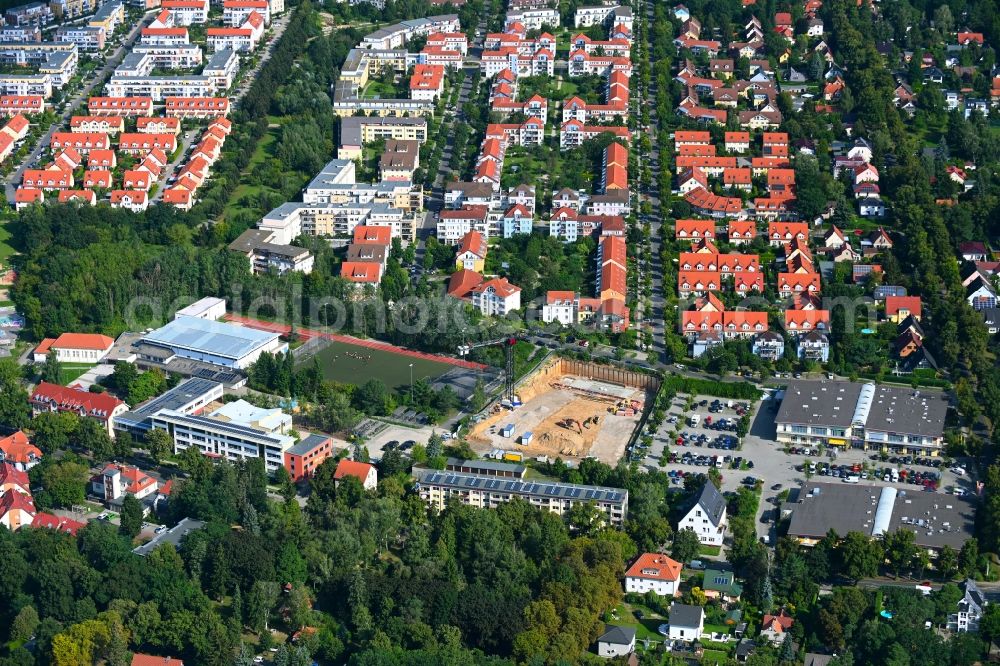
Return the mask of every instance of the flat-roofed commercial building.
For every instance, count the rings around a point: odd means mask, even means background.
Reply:
[[[936,456],[942,447],[947,401],[941,392],[845,381],[819,381],[795,380],[790,382],[784,394],[776,419],[777,441],[790,444],[818,444],[865,449],[879,449],[906,454]]]
[[[856,484],[811,482],[793,491],[793,497],[780,508],[784,518],[790,515],[788,535],[802,545],[813,546],[833,529],[841,538],[851,531],[878,538],[901,529],[914,531],[917,546],[936,552],[946,545],[958,551],[973,534],[976,501],[966,498],[892,487]]]
[[[135,436],[144,436],[152,427],[153,416],[165,410],[183,414],[199,413],[209,404],[222,398],[224,390],[222,383],[200,378],[191,378],[179,384],[165,393],[114,417],[113,422],[113,430],[128,432]]]
[[[246,369],[264,352],[275,353],[288,351],[288,344],[281,341],[279,334],[222,322],[190,317],[183,317],[171,321],[162,327],[145,334],[140,341],[140,347],[152,347],[160,350],[167,356],[157,355],[156,362],[169,366],[172,357],[190,359],[232,369]],[[146,352],[139,351],[140,357]]]
[[[478,508],[494,508],[517,497],[538,508],[563,515],[573,506],[580,503],[593,502],[605,515],[607,523],[611,525],[622,525],[627,513],[628,493],[625,489],[609,488],[553,482],[543,482],[501,478],[496,476],[416,468],[413,472],[421,498],[429,505],[439,510],[444,509],[450,498]]]
[[[241,399],[223,406],[209,415],[187,414],[173,410],[161,410],[152,417],[152,428],[166,430],[174,440],[174,452],[178,453],[190,447],[196,447],[206,456],[218,459],[224,458],[232,462],[242,459],[262,458],[269,473],[284,465],[284,453],[295,445],[295,439],[289,434],[292,424],[292,418],[278,409],[266,409],[258,408]]]

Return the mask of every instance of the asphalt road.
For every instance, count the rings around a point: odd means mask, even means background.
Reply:
[[[53,133],[68,123],[77,105],[90,96],[92,90],[103,84],[120,63],[138,39],[146,18],[154,13],[148,11],[133,27],[121,43],[106,60],[104,66],[94,72],[88,81],[79,91],[63,104],[61,114],[40,139],[35,147],[24,159],[8,179],[5,185],[5,194],[8,201],[13,205],[16,188],[21,181],[25,170],[36,164],[42,153],[49,145]]]

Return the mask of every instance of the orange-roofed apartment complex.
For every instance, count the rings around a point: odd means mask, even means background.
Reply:
[[[625,591],[629,593],[644,594],[651,591],[659,596],[678,596],[682,564],[661,553],[642,553],[629,568],[625,575]]]
[[[377,486],[377,470],[373,465],[366,463],[358,462],[346,459],[341,459],[334,474],[335,482],[339,484],[339,481],[346,477],[353,477],[359,480],[365,490],[374,490]]]
[[[56,359],[61,362],[97,363],[110,351],[115,341],[107,336],[95,334],[65,333],[54,339],[46,338],[36,348],[33,355],[33,360],[37,363],[44,362],[49,352],[53,350],[56,354]]]

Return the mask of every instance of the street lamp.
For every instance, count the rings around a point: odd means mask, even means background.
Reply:
[[[413,400],[413,370],[414,364],[410,362],[409,366],[410,372],[410,395],[411,407]]]

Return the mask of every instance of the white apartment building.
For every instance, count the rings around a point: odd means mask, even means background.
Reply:
[[[493,278],[478,285],[471,291],[472,305],[486,316],[503,316],[521,307],[520,297],[522,289],[512,284],[505,278]]]
[[[155,76],[121,76],[115,73],[106,86],[106,94],[110,97],[127,97],[131,96],[150,97],[154,101],[162,101],[167,97],[213,97],[216,92],[216,87],[212,78],[199,75]]]
[[[538,30],[542,30],[546,26],[553,28],[559,27],[560,23],[560,15],[557,9],[545,7],[538,8],[530,8],[508,11],[506,19],[506,25],[509,26],[513,23],[520,23],[527,31]]]
[[[387,226],[391,228],[393,237],[412,239],[413,229],[413,218],[402,210],[384,203],[312,203],[288,202],[269,212],[258,224],[258,228],[274,232],[272,243],[288,245],[300,235],[312,235],[329,237],[353,235],[354,228],[360,225],[373,226]]]
[[[209,0],[163,0],[161,4],[161,8],[169,10],[176,25],[183,26],[189,26],[193,24],[202,24],[207,22],[208,18]]]
[[[360,43],[360,48],[385,50],[401,48],[414,37],[425,37],[435,33],[452,33],[461,32],[461,26],[457,14],[449,14],[409,20],[379,29],[365,36]]]
[[[219,92],[228,90],[233,84],[239,71],[240,58],[236,51],[229,49],[221,49],[212,55],[201,72],[202,76],[212,79]]]
[[[576,324],[579,299],[579,295],[571,291],[549,291],[545,296],[542,309],[542,322],[547,323],[557,322],[565,326]]]
[[[0,95],[27,96],[36,95],[47,99],[52,96],[53,86],[52,78],[47,74],[12,74],[8,75],[0,75]]]
[[[203,53],[201,47],[195,44],[162,45],[138,44],[133,47],[132,53],[123,60],[122,66],[132,58],[136,56],[148,60],[150,67],[142,76],[148,75],[154,69],[188,69],[200,66],[203,61]],[[129,75],[119,67],[115,72],[124,75]]]
[[[63,26],[58,29],[55,34],[54,41],[62,43],[74,43],[81,51],[103,51],[107,35],[104,27],[90,26]]]
[[[255,11],[262,16],[266,25],[270,25],[271,21],[271,15],[269,5],[267,0],[224,0],[223,5],[223,21],[227,26],[234,27],[239,27],[244,23],[250,14]]]

